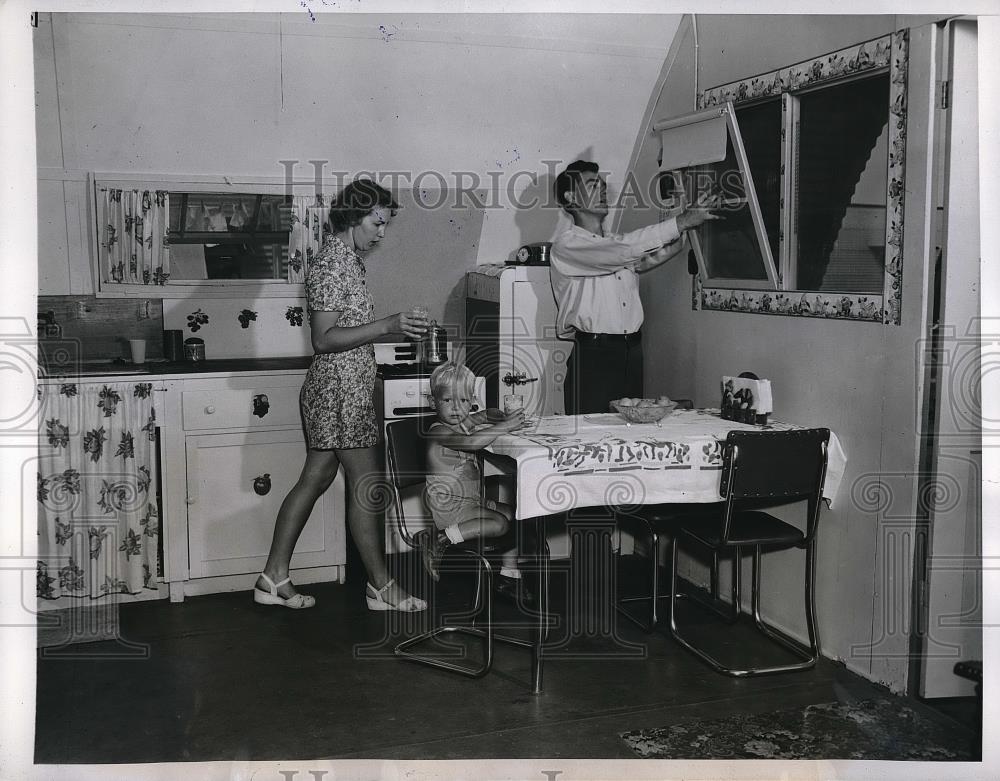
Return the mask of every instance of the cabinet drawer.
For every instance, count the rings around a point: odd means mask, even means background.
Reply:
[[[299,396],[300,386],[265,386],[243,389],[224,388],[182,392],[183,429],[188,430],[235,428],[249,429],[276,426],[296,426],[300,425]]]

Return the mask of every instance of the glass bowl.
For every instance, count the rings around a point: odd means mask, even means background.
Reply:
[[[631,405],[625,406],[620,405],[620,400],[611,402],[610,406],[613,411],[619,413],[628,423],[656,423],[671,413],[677,406],[676,402],[663,403],[650,399],[654,404],[650,406],[635,406]]]

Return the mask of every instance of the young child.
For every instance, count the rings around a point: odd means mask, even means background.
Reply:
[[[524,416],[522,409],[507,415],[495,409],[472,413],[475,377],[468,367],[450,361],[436,368],[430,378],[430,388],[437,419],[426,432],[428,470],[426,480],[425,498],[438,531],[424,530],[417,535],[425,566],[432,578],[438,580],[438,563],[448,545],[476,539],[499,537],[508,532],[513,514],[512,506],[480,497],[480,475],[475,452],[489,445],[501,434],[512,431],[523,424]],[[497,593],[525,601],[530,600],[517,566],[517,549],[513,548],[503,553],[501,569],[496,585]]]

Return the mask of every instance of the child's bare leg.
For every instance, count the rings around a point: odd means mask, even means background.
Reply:
[[[475,516],[457,524],[462,539],[467,540],[476,539],[480,537],[489,538],[504,536],[510,527],[510,518],[499,508],[507,506],[491,502],[497,509],[493,509],[485,507],[477,509]]]

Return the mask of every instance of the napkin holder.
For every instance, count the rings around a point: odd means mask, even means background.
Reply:
[[[720,406],[722,419],[757,425],[766,425],[773,406],[770,381],[753,378],[723,376],[721,386],[722,396]]]

